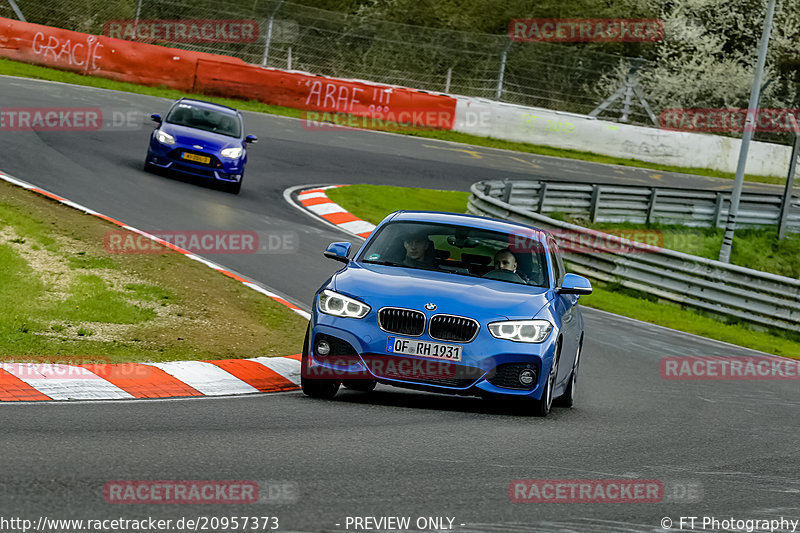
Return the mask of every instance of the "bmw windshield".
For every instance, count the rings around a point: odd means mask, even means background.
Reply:
[[[544,287],[548,285],[546,256],[542,244],[530,234],[526,236],[444,224],[408,222],[394,222],[383,226],[377,235],[370,241],[357,259],[363,263],[448,272],[457,275],[480,277],[520,284]]]

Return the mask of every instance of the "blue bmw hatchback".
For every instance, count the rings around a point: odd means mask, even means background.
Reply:
[[[183,98],[174,103],[164,119],[156,114],[150,117],[158,124],[151,136],[144,167],[146,171],[162,170],[173,171],[192,176],[212,179],[222,184],[231,192],[238,194],[241,189],[247,157],[246,145],[258,141],[254,135],[244,136],[243,120],[240,112],[230,107],[202,101]]]
[[[311,397],[332,398],[341,386],[369,392],[378,383],[443,393],[515,398],[529,402],[533,413],[546,417],[554,401],[568,407],[573,404],[584,333],[578,298],[593,291],[588,279],[566,272],[554,238],[544,231],[521,224],[475,216],[445,213],[400,211],[387,216],[350,260],[350,242],[332,243],[324,255],[345,264],[317,292],[302,355],[301,389]]]

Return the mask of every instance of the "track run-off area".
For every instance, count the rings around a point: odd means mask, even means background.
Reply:
[[[280,531],[355,531],[351,517],[411,517],[412,531],[418,517],[440,517],[452,531],[665,531],[663,518],[670,518],[676,530],[681,516],[751,519],[800,519],[800,387],[797,380],[668,380],[662,378],[658,363],[665,356],[753,356],[757,352],[585,308],[586,334],[575,408],[555,410],[542,420],[476,398],[443,396],[380,386],[369,395],[344,390],[332,401],[316,401],[296,392],[231,397],[131,401],[4,404],[0,407],[0,516],[91,519],[262,516],[278,517]],[[161,98],[0,76],[0,101],[7,107],[96,107],[137,112],[139,126],[86,132],[0,131],[0,170],[142,230],[237,230],[298,233],[298,248],[294,253],[214,255],[209,259],[261,284],[307,311],[315,291],[339,266],[321,255],[331,241],[358,240],[312,218],[284,200],[284,190],[295,186],[366,183],[464,191],[481,179],[540,178],[725,190],[730,181],[552,158],[360,130],[311,131],[299,120],[244,112],[247,133],[258,135],[259,143],[251,147],[245,181],[238,196],[188,181],[145,173],[142,164],[152,125],[144,118],[167,111],[170,102]],[[114,480],[245,480],[294,488],[296,498],[226,505],[114,504],[104,498],[104,486]],[[626,503],[514,503],[508,489],[513,480],[541,480],[656,480],[665,487],[662,501]],[[765,185],[752,185],[752,190],[774,190]]]

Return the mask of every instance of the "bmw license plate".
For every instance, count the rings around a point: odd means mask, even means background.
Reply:
[[[204,164],[210,163],[211,157],[198,155],[186,152],[182,153],[182,158],[186,160],[198,162]]]
[[[401,354],[441,359],[452,361],[461,361],[462,350],[462,346],[449,344],[436,343],[420,340],[403,338],[390,336],[387,343],[387,352]]]

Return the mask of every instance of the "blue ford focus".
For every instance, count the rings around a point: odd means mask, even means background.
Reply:
[[[526,225],[480,217],[446,213],[400,211],[385,218],[351,259],[349,242],[332,243],[325,252],[325,256],[344,263],[344,267],[327,280],[315,295],[313,310],[302,353],[301,390],[311,397],[332,398],[341,386],[368,392],[378,383],[443,393],[514,398],[528,402],[532,413],[546,417],[554,401],[565,406],[573,405],[584,332],[578,298],[593,291],[588,279],[565,272],[560,252],[551,234]]]
[[[158,124],[151,136],[144,167],[146,171],[172,171],[191,176],[213,179],[235,194],[240,192],[247,160],[246,144],[258,141],[254,135],[245,136],[241,113],[233,108],[208,102],[183,98],[174,103],[164,119],[156,114],[150,117]]]

